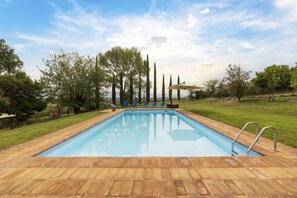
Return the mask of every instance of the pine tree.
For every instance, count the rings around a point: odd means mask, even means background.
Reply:
[[[116,86],[115,77],[113,74],[112,88],[112,102],[115,106],[116,104]]]
[[[156,75],[156,65],[154,62],[154,102],[157,102],[157,85],[156,82],[157,84],[156,80],[157,82]]]
[[[130,87],[129,91],[130,101],[131,107],[133,103],[133,75],[131,71],[130,76]]]
[[[164,75],[163,73],[162,87],[162,102],[166,101],[165,100],[165,80]]]
[[[146,70],[147,68],[146,75],[147,80],[146,83],[146,100],[149,104],[150,100],[150,81],[149,70],[150,72],[149,63],[149,57],[147,54],[147,65]]]
[[[179,102],[180,100],[180,90],[178,88],[177,92],[177,96]],[[180,82],[180,78],[178,74],[178,78],[177,83],[179,86]]]
[[[172,103],[172,89],[169,89],[169,98],[171,105]],[[173,86],[172,85],[172,77],[170,74],[170,78],[169,87]]]

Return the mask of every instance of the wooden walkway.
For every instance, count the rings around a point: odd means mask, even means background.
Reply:
[[[255,146],[255,150],[265,155],[261,157],[220,157],[186,158],[113,158],[103,157],[39,158],[33,156],[48,148],[122,111],[117,110],[66,128],[0,152],[0,197],[7,197],[159,197],[251,197],[297,197],[297,150],[282,144],[278,144],[278,152],[272,151],[273,142],[264,138],[260,138],[260,143]],[[212,128],[233,139],[240,129],[182,110],[178,111]],[[256,135],[244,133],[240,142],[248,146]]]

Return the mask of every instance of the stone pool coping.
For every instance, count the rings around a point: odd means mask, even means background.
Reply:
[[[174,197],[179,196],[183,197],[200,196],[258,196],[268,195],[277,196],[297,196],[297,190],[295,186],[297,182],[297,149],[278,143],[278,152],[272,151],[273,141],[264,138],[260,138],[260,143],[255,145],[254,150],[265,155],[260,157],[178,157],[174,158],[168,157],[127,157],[123,158],[103,157],[40,158],[33,156],[79,133],[92,126],[124,111],[123,109],[118,109],[114,112],[108,112],[95,118],[73,125],[0,152],[0,195],[20,195],[29,197],[38,195],[51,196],[75,196],[79,197],[90,196],[119,196],[123,197],[136,196],[169,196]],[[240,129],[225,124],[190,112],[182,109],[175,110],[211,128],[232,139],[236,136]],[[250,133],[244,133],[238,141],[248,147],[256,136]]]

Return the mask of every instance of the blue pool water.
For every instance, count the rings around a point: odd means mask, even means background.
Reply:
[[[133,111],[127,110],[105,121],[100,123],[73,137],[45,151],[38,155],[40,157],[64,157],[87,156],[135,157],[153,156],[174,157],[178,157],[185,156],[189,157],[210,156],[231,156],[231,144],[232,140],[201,124],[173,110],[168,111],[162,110],[151,111],[139,110]],[[235,143],[235,151],[241,156],[245,156],[247,148],[245,146]],[[250,156],[260,156],[257,152],[251,151]]]

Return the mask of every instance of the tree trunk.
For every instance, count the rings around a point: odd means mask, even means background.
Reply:
[[[124,93],[123,86],[123,74],[121,71],[120,76],[120,103],[122,107],[123,105],[124,95],[123,91]]]
[[[74,112],[75,114],[79,114],[80,112],[80,107],[73,107]]]
[[[116,104],[116,87],[115,80],[115,76],[113,75],[112,90],[112,102],[115,106]]]

